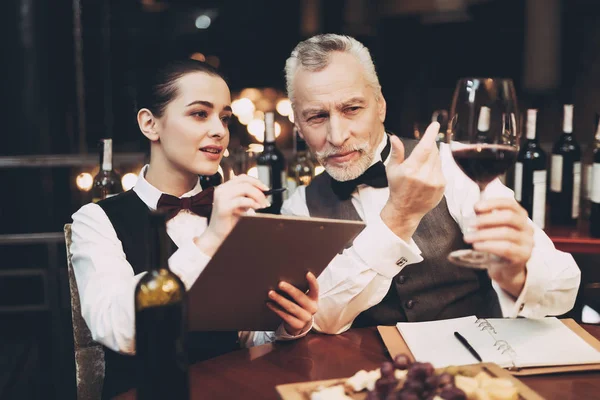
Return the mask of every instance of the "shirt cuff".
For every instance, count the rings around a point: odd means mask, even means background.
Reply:
[[[211,259],[212,258],[204,253],[190,240],[177,249],[169,259],[169,266],[173,272],[177,274],[186,287],[188,291]]]
[[[408,243],[403,240],[394,234],[380,218],[369,223],[365,228],[355,239],[353,243],[353,249],[364,262],[372,269],[378,273],[390,279],[398,274],[404,266],[423,261],[420,250],[412,238]]]
[[[529,318],[544,318],[543,310],[540,314],[541,306],[546,286],[543,272],[544,261],[535,248],[526,266],[527,270],[527,274],[524,286],[516,300],[505,291],[499,296],[501,304],[504,303],[503,310],[504,317],[509,318],[515,318],[518,316]]]
[[[306,336],[308,332],[312,329],[314,322],[314,316],[310,323],[297,335],[290,335],[285,329],[284,323],[280,324],[278,328],[275,333],[275,340],[280,341],[286,341],[298,339]]]

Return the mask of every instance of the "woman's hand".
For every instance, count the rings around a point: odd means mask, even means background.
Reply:
[[[232,179],[216,187],[214,192],[213,207],[209,224],[205,232],[200,236],[194,239],[195,244],[207,255],[212,257],[217,249],[229,234],[238,221],[240,216],[251,210],[255,210],[268,207],[269,205],[263,192],[270,189],[257,179],[246,175],[238,175]]]
[[[318,304],[319,287],[316,277],[310,271],[306,275],[306,279],[308,283],[309,290],[305,293],[288,283],[282,281],[279,285],[279,289],[287,294],[293,301],[286,298],[273,290],[269,291],[268,296],[271,302],[267,302],[267,306],[283,320],[285,329],[287,333],[293,336],[298,335],[312,323],[313,315],[317,312]]]

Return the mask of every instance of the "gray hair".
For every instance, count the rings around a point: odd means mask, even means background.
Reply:
[[[362,66],[365,74],[365,78],[374,91],[377,99],[381,93],[381,87],[376,73],[374,64],[368,49],[361,43],[355,39],[349,36],[334,34],[320,34],[312,37],[299,43],[292,52],[285,65],[286,85],[288,96],[293,104],[294,100],[294,94],[293,81],[296,73],[299,68],[303,68],[309,71],[314,72],[320,71],[326,68],[329,64],[330,54],[334,52],[340,52],[347,53],[355,57]]]

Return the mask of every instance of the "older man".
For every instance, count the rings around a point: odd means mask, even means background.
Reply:
[[[556,250],[548,237],[527,218],[527,214],[514,199],[512,192],[497,180],[487,187],[487,201],[478,201],[478,188],[455,164],[445,143],[437,147],[434,139],[440,129],[437,123],[430,125],[421,141],[403,140],[385,133],[386,104],[369,51],[359,42],[347,36],[328,34],[313,37],[298,44],[286,62],[287,91],[292,102],[296,127],[326,171],[305,188],[301,186],[283,206],[283,214],[361,220],[366,221],[366,228],[343,253],[334,258],[319,280],[321,291],[319,310],[315,317],[315,329],[336,335],[352,327],[451,318],[469,315],[485,317],[522,316],[534,318],[565,313],[573,307],[580,280],[580,272],[571,255]],[[506,262],[481,271],[454,266],[446,258],[450,251],[470,246],[475,249],[489,252],[505,258]],[[476,232],[463,236],[465,225],[463,218],[474,206],[477,213]]]

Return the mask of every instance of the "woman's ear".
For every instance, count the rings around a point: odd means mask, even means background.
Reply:
[[[150,110],[146,108],[143,108],[138,111],[137,118],[138,125],[141,131],[150,141],[154,142],[159,140],[159,133],[157,129],[158,127],[158,122],[156,118]]]

